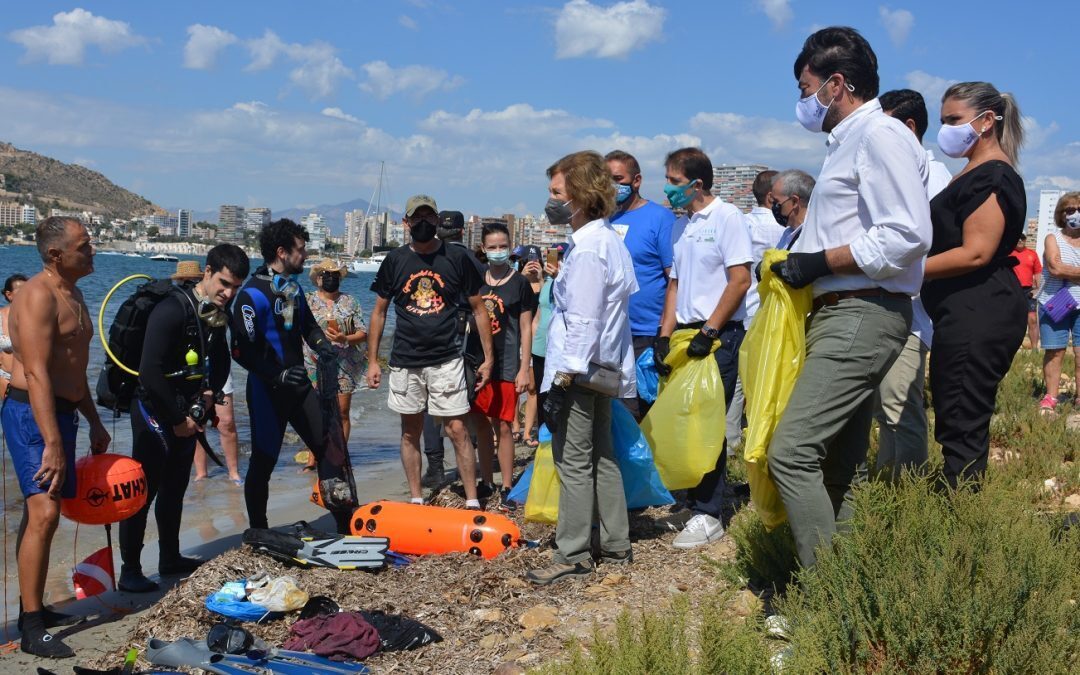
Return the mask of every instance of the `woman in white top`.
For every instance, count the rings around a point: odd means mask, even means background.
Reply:
[[[615,207],[615,189],[611,174],[599,153],[581,151],[562,158],[548,169],[550,198],[545,210],[551,225],[571,225],[569,244],[553,287],[554,312],[549,329],[544,379],[540,389],[547,392],[542,415],[553,435],[552,450],[560,485],[556,549],[551,566],[529,571],[526,576],[532,583],[544,585],[566,578],[590,575],[595,568],[590,546],[595,511],[598,516],[602,564],[626,564],[632,560],[626,506],[621,474],[615,460],[611,430],[612,399],[636,396],[636,379],[628,310],[629,296],[638,289],[631,256],[607,218]]]
[[[1077,381],[1080,382],[1080,312],[1074,311],[1057,323],[1041,308],[1064,287],[1068,287],[1073,298],[1080,304],[1080,192],[1070,192],[1060,198],[1055,209],[1054,222],[1058,230],[1047,235],[1044,248],[1045,262],[1040,290],[1037,299],[1040,306],[1039,317],[1040,341],[1045,352],[1043,369],[1046,394],[1040,403],[1040,410],[1045,413],[1052,413],[1056,408],[1063,359],[1071,333],[1074,352],[1077,356]],[[1080,390],[1074,403],[1080,404]]]
[[[10,304],[15,294],[27,279],[25,275],[16,273],[6,279],[3,289],[3,295],[8,304],[0,309],[0,402],[5,398],[14,364],[14,358],[10,333],[8,329],[8,319]]]

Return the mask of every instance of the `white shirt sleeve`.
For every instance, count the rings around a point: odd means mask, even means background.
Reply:
[[[719,234],[717,243],[724,262],[724,266],[729,268],[740,264],[753,263],[753,247],[746,218],[741,212],[734,209],[725,219],[719,230]]]
[[[929,250],[932,236],[926,186],[918,162],[909,150],[910,142],[897,134],[910,132],[887,126],[866,135],[856,156],[859,196],[866,209],[871,226],[850,245],[856,265],[871,279],[880,280],[895,276],[919,261]]]
[[[560,362],[554,365],[559,371],[571,374],[587,373],[589,364],[598,353],[600,338],[604,324],[605,293],[609,285],[607,281],[607,263],[594,251],[578,250],[571,264],[566,266],[559,273],[565,277],[561,281],[569,291],[564,299],[566,305],[561,311],[565,324],[565,338],[563,343]]]

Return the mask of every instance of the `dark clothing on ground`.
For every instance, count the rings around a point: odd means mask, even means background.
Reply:
[[[930,385],[935,411],[935,437],[942,446],[945,478],[953,488],[961,478],[979,480],[986,469],[989,447],[989,426],[999,385],[1009,368],[1027,330],[1028,299],[1011,269],[1017,261],[1010,255],[1023,232],[1026,216],[1026,195],[1022,179],[1007,163],[995,160],[983,164],[958,177],[932,200],[933,243],[930,256],[962,246],[964,221],[989,199],[995,197],[1005,217],[1004,232],[992,259],[985,267],[960,276],[924,282],[921,298],[935,328],[930,360]]]

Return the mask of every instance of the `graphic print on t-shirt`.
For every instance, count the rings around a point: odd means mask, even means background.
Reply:
[[[505,318],[506,314],[506,308],[503,299],[498,296],[493,290],[482,296],[487,310],[491,327],[491,332],[492,336],[500,334],[502,330],[502,322]]]
[[[445,302],[442,293],[446,285],[440,274],[430,270],[421,270],[409,276],[402,290],[402,294],[408,297],[405,310],[418,316],[441,313],[445,306]]]

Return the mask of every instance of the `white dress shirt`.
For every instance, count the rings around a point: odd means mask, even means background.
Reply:
[[[935,159],[932,151],[927,148],[926,153],[929,169],[929,179],[927,187],[928,200],[932,200],[935,196],[951,182],[952,176],[947,167],[940,161]],[[911,332],[920,339],[923,344],[928,348],[932,345],[933,329],[932,322],[922,305],[920,296],[916,295],[913,299],[913,316]]]
[[[588,223],[568,237],[569,244],[553,286],[553,314],[549,329],[544,378],[541,385],[541,392],[549,391],[555,373],[586,374],[590,363],[619,370],[622,374],[619,398],[636,397],[636,370],[628,310],[629,296],[638,290],[632,259],[629,252],[607,219],[598,219]]]
[[[796,252],[814,252],[849,245],[860,273],[836,274],[819,278],[813,286],[814,297],[830,292],[874,288],[913,296],[918,294],[922,283],[925,257],[931,245],[932,231],[927,191],[929,171],[926,153],[910,130],[901,122],[883,113],[879,101],[874,98],[849,114],[828,136],[826,158],[811,197],[801,235],[792,248]]]
[[[748,227],[752,246],[751,285],[747,292],[745,300],[746,308],[746,317],[745,322],[748,327],[760,303],[757,288],[758,283],[752,269],[762,262],[764,251],[770,248],[776,248],[784,233],[786,228],[777,223],[771,209],[759,206],[755,206],[750,212],[744,215],[744,220]]]
[[[728,283],[728,267],[752,262],[753,257],[749,231],[741,211],[731,204],[714,197],[712,202],[694,214],[682,217],[673,225],[674,261],[670,276],[678,281],[676,300],[676,319],[679,325],[707,321],[715,309]],[[746,317],[745,300],[741,302],[729,320],[742,322]]]

